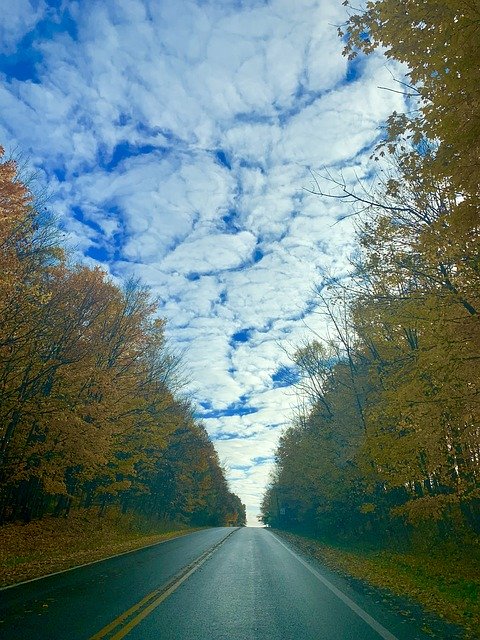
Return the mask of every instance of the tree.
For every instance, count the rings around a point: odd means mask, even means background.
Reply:
[[[449,175],[455,190],[470,197],[462,209],[478,207],[480,159],[478,146],[480,95],[478,84],[479,31],[480,8],[477,1],[463,0],[380,0],[366,2],[365,11],[353,11],[345,26],[340,29],[340,34],[347,37],[345,52],[350,58],[356,56],[358,50],[369,53],[379,46],[384,48],[386,56],[407,63],[409,80],[419,98],[419,115],[409,119],[395,115],[390,119],[390,135],[392,139],[410,129],[417,144],[423,138],[439,141],[436,167],[440,176]],[[343,3],[350,6],[349,0]]]
[[[0,303],[0,522],[41,517],[46,513],[67,516],[71,508],[98,506],[101,515],[110,504],[121,504],[124,510],[143,511],[160,518],[191,524],[220,524],[245,521],[239,499],[230,492],[214,449],[202,425],[195,420],[193,407],[179,395],[182,387],[181,358],[166,345],[164,320],[157,317],[157,306],[148,289],[135,280],[118,287],[101,270],[68,263],[44,215],[38,214],[32,194],[19,179],[15,163],[0,161]]]

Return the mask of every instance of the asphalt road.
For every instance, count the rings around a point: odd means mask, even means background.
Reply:
[[[300,555],[269,530],[254,528],[233,529],[217,528],[197,532],[149,548],[9,589],[0,592],[0,637],[5,640],[121,640],[124,636],[131,640],[422,640],[432,637],[424,634],[411,622],[384,607],[382,603],[354,588],[339,576]]]

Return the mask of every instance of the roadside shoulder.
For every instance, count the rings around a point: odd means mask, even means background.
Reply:
[[[55,574],[60,573],[129,553],[198,531],[202,528],[185,528],[172,526],[171,530],[141,532],[137,529],[126,526],[124,522],[115,518],[101,520],[90,513],[75,514],[70,519],[47,518],[24,525],[20,524],[7,525],[0,528],[0,564],[2,568],[0,583],[0,589],[8,588]]]
[[[421,631],[428,636],[453,640],[475,640],[478,627],[475,614],[478,604],[467,598],[463,610],[447,605],[447,596],[434,581],[433,575],[430,582],[407,580],[408,572],[395,555],[380,551],[369,554],[344,550],[311,538],[275,529],[274,533],[288,543],[300,554],[317,564],[321,570],[326,570],[346,581],[358,598],[365,602],[372,601],[416,624]]]

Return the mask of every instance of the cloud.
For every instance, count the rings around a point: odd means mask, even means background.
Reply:
[[[229,461],[231,487],[247,503],[250,515],[257,513],[278,436],[291,414],[294,397],[279,373],[290,365],[285,351],[312,331],[325,332],[325,319],[315,312],[311,287],[327,275],[343,276],[349,269],[348,258],[353,246],[353,220],[337,221],[349,213],[338,200],[322,200],[307,192],[312,182],[311,169],[339,171],[350,181],[368,175],[367,156],[388,113],[402,108],[402,96],[377,88],[393,84],[384,57],[376,54],[348,64],[334,26],[344,20],[344,9],[337,0],[285,0],[229,2],[130,0],[58,4],[20,0],[7,6],[1,30],[7,28],[0,65],[4,81],[0,86],[0,135],[6,148],[17,146],[28,155],[52,193],[51,204],[78,255],[94,265],[96,259],[116,278],[141,277],[161,300],[160,313],[167,318],[170,344],[184,350],[191,391],[204,408],[206,426],[221,456]],[[27,38],[31,46],[21,49],[22,38]]]
[[[2,19],[0,25],[0,52],[6,54],[10,54],[14,53],[17,45],[20,40],[33,29],[38,22],[44,17],[47,8],[46,3],[42,0],[17,0],[14,2],[9,2],[2,6]]]
[[[224,270],[240,268],[252,255],[256,242],[255,236],[247,231],[244,231],[234,235],[222,234],[213,234],[197,239],[184,242],[173,250],[163,261],[163,266],[166,270],[171,269],[177,270],[182,267],[189,272],[200,273],[219,272]]]

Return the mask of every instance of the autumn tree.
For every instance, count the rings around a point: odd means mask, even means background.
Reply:
[[[391,141],[399,136],[412,135],[417,144],[424,138],[438,142],[436,169],[440,178],[448,174],[456,192],[468,195],[468,200],[462,208],[465,212],[472,207],[470,221],[478,204],[480,170],[478,140],[480,132],[479,126],[480,90],[478,86],[478,60],[480,56],[480,8],[477,1],[463,0],[377,0],[367,2],[363,10],[351,9],[351,15],[345,26],[340,29],[340,34],[347,37],[345,52],[351,59],[361,51],[367,54],[382,46],[386,56],[406,64],[410,87],[403,86],[404,90],[418,95],[419,114],[410,117],[394,114],[389,121]],[[344,4],[350,8],[351,3],[347,0]]]
[[[315,383],[309,386],[319,401],[305,412],[300,424],[288,429],[278,448],[276,471],[265,500],[264,514],[275,512],[271,499],[281,491],[296,492],[305,513],[297,510],[299,523],[309,522],[304,508],[328,494],[329,476],[341,487],[351,487],[331,510],[331,517],[340,532],[344,505],[364,515],[377,532],[391,532],[393,524],[404,534],[425,524],[424,533],[480,532],[479,463],[480,459],[478,362],[480,342],[479,308],[480,300],[478,183],[478,91],[477,74],[479,9],[476,2],[435,2],[428,0],[380,0],[367,3],[364,10],[354,9],[341,32],[349,58],[384,46],[386,55],[407,64],[408,81],[396,88],[408,94],[409,114],[392,114],[387,123],[386,135],[372,153],[373,179],[367,186],[327,174],[328,189],[315,174],[313,193],[340,200],[357,222],[358,246],[348,281],[330,284],[330,297],[323,296],[323,287],[317,288],[319,303],[336,331],[335,341],[316,336],[300,347],[298,363]],[[331,443],[345,436],[358,417],[363,427],[347,465],[332,448]],[[328,370],[312,357],[323,343],[337,346],[337,361]],[[308,486],[302,481],[329,464],[334,468]],[[365,527],[355,517],[352,527],[358,534]],[[332,310],[340,300],[342,323]],[[320,419],[321,431],[315,432],[312,425]]]

